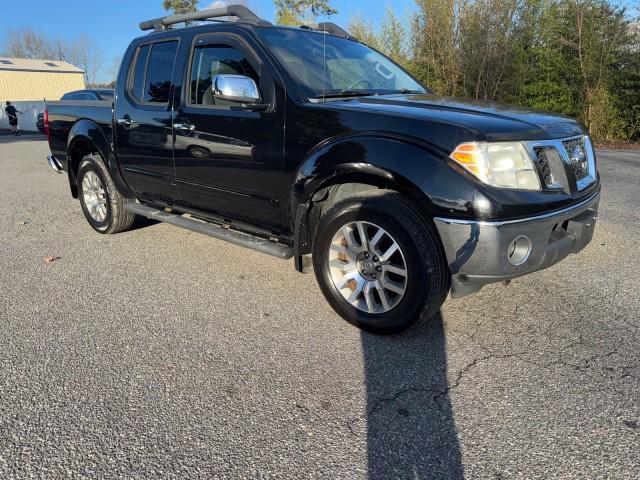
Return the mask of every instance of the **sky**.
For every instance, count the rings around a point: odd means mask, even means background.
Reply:
[[[110,0],[99,2],[88,0],[66,0],[62,1],[48,0],[0,0],[5,6],[0,17],[0,47],[6,42],[8,30],[28,27],[51,36],[69,40],[83,33],[88,34],[104,52],[104,67],[98,80],[102,82],[112,81],[117,69],[117,63],[131,40],[141,35],[138,25],[141,21],[159,17],[167,14],[162,7],[162,0]],[[345,27],[354,16],[360,16],[377,26],[390,5],[400,16],[415,9],[414,0],[331,0],[331,5],[339,12],[331,20]],[[274,21],[275,12],[272,0],[246,0],[248,6],[264,19]],[[199,7],[205,8],[212,4],[212,0],[201,0]]]

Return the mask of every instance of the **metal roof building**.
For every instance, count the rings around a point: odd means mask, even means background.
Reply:
[[[4,106],[6,99],[13,102],[24,101],[59,100],[64,93],[85,88],[84,72],[79,68],[63,61],[14,58],[0,57],[0,100]]]

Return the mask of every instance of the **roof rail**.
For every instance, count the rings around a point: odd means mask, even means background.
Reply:
[[[229,16],[238,17],[240,21],[257,25],[271,25],[271,23],[260,18],[252,11],[243,5],[230,5],[225,7],[203,10],[191,13],[182,14],[163,17],[141,22],[139,26],[142,31],[155,29],[157,31],[165,30],[169,27],[176,24],[194,21],[225,17]]]

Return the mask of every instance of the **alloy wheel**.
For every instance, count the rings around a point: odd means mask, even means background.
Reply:
[[[106,192],[102,182],[97,174],[90,170],[85,173],[82,182],[82,187],[83,201],[92,219],[100,223],[104,222],[107,216],[107,203]]]
[[[404,254],[395,238],[383,228],[371,222],[357,221],[346,224],[337,231],[332,240],[328,258],[330,274],[335,287],[349,304],[362,311],[371,314],[383,314],[389,312],[398,305],[404,296],[408,285],[408,272]]]

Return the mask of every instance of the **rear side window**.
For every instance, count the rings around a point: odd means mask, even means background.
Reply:
[[[143,98],[143,90],[146,66],[150,47],[149,45],[144,45],[138,49],[133,66],[133,70],[129,92],[134,99],[140,102]]]
[[[170,94],[171,80],[178,42],[163,42],[165,43],[154,44],[152,48],[147,69],[143,102],[160,103],[168,103]]]
[[[134,64],[133,74],[130,85],[130,95],[139,102],[165,104],[169,102],[171,84],[171,80],[176,53],[178,45],[178,41],[170,41],[139,47]]]

